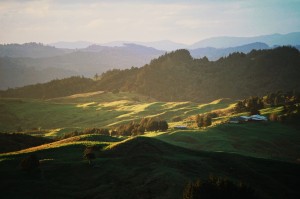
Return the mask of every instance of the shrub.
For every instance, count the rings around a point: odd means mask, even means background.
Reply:
[[[201,115],[197,115],[196,118],[196,122],[198,127],[206,127],[211,125],[212,123],[212,119],[210,114],[205,114]]]
[[[92,163],[92,160],[96,158],[96,156],[94,152],[96,149],[95,147],[87,147],[84,152],[84,158],[85,158],[89,161],[89,165],[93,164]]]
[[[31,154],[31,155],[25,158],[21,161],[20,165],[22,169],[23,170],[28,172],[32,172],[38,170],[39,168],[39,161],[38,157],[34,154]]]
[[[273,113],[269,115],[269,120],[274,122],[278,121],[278,115],[275,113]]]

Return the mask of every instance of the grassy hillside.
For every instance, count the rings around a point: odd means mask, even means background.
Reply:
[[[167,132],[147,132],[144,136],[136,137],[113,137],[96,134],[92,134],[76,136],[50,143],[0,155],[0,168],[2,195],[8,198],[137,198],[161,198],[180,199],[187,183],[198,178],[205,180],[211,175],[226,177],[234,181],[241,181],[254,188],[261,197],[266,199],[299,198],[300,194],[298,189],[300,170],[299,164],[300,152],[300,136],[298,127],[271,122],[261,123],[233,124],[226,124],[222,123],[234,115],[226,115],[218,118],[214,118],[212,126],[205,128],[196,128],[193,123],[188,130],[175,130],[171,127],[178,125],[186,125],[188,120],[198,114],[205,113],[215,110],[226,112],[234,106],[234,102],[228,99],[216,100],[206,104],[201,104],[189,102],[158,102],[151,98],[136,94],[123,92],[115,93],[98,91],[45,100],[19,99],[0,99],[0,131],[14,131],[18,129],[22,133],[53,138],[61,136],[68,132],[93,127],[110,127],[145,117],[155,116],[168,120],[170,128]],[[34,153],[40,160],[40,170],[29,173],[21,170],[20,161]],[[94,146],[96,157],[91,167],[83,157],[83,152],[87,146]],[[281,111],[282,107],[262,109],[261,113],[266,115]],[[180,116],[183,120],[176,122],[172,122],[172,118]],[[238,113],[242,115],[247,113]]]
[[[169,121],[175,116],[181,116],[182,118],[219,108],[227,108],[232,102],[229,100],[219,100],[206,104],[200,104],[189,102],[158,102],[138,94],[121,92],[116,94],[108,92],[99,92],[95,93],[88,93],[84,95],[73,95],[68,97],[58,98],[47,100],[13,99],[0,99],[0,105],[1,109],[0,114],[0,131],[14,131],[20,127],[24,130],[37,129],[47,129],[47,135],[52,137],[69,131],[91,127],[108,127],[128,122],[134,120],[139,120],[144,117],[156,116]]]
[[[271,122],[265,123],[230,124],[217,125],[206,129],[198,130],[173,131],[158,135],[157,138],[172,144],[195,150],[200,150],[233,153],[237,153],[247,156],[257,157],[260,158],[277,159],[294,162],[299,161],[300,155],[300,139],[299,128]]]
[[[1,179],[2,195],[8,198],[105,198],[182,198],[183,189],[187,182],[196,178],[206,179],[210,174],[227,177],[233,180],[242,181],[250,185],[264,198],[299,198],[298,188],[300,171],[299,165],[277,161],[252,158],[240,156],[235,154],[194,151],[168,144],[153,138],[139,137],[120,142],[101,142],[101,138],[97,139],[97,135],[91,135],[98,141],[74,141],[63,143],[53,143],[52,146],[48,145],[36,149],[1,155],[0,169]],[[33,152],[41,159],[40,172],[30,174],[22,171],[18,167],[20,160]],[[82,159],[83,151],[86,145],[95,145],[105,150],[96,152],[97,157],[94,163],[94,167],[89,166],[86,160]]]

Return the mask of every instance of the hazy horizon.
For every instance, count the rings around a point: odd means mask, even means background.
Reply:
[[[116,0],[114,1],[103,0],[99,1],[93,0],[84,1],[56,0],[47,0],[41,1],[29,0],[25,1],[15,0],[9,1],[5,0],[0,2],[0,23],[2,30],[0,33],[0,43],[17,43],[38,42],[47,44],[62,41],[68,42],[81,41],[88,41],[98,43],[105,43],[116,41],[149,42],[165,40],[169,40],[177,43],[190,44],[208,38],[222,36],[230,36],[247,37],[272,34],[276,33],[285,34],[292,32],[298,32],[300,29],[300,12],[298,8],[300,7],[300,1],[292,0],[282,2],[278,0],[272,1],[260,1],[256,0],[250,1],[239,1],[235,0],[223,1],[210,1],[206,0],[198,1],[194,0],[186,1],[177,0],[173,1],[169,0],[163,1],[150,1],[146,0],[138,1],[133,0],[125,1]]]

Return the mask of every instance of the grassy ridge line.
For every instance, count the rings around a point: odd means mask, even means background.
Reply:
[[[247,156],[281,160],[293,162],[299,162],[300,154],[300,136],[298,128],[277,123],[248,123],[246,124],[225,124],[213,126],[205,129],[199,130],[176,131],[168,132],[156,136],[157,139],[179,146],[195,150],[216,151],[221,151],[229,153],[236,153]]]
[[[117,142],[123,140],[123,138],[119,138],[102,135],[94,134],[87,134],[89,135],[84,135],[76,136],[58,141],[29,148],[14,152],[5,153],[2,155],[7,155],[18,154],[34,152],[52,149],[62,147],[66,147],[72,145],[82,145],[86,146],[101,145],[109,145],[112,143]]]

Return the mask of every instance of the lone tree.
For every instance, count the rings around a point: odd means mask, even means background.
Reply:
[[[31,155],[25,158],[21,161],[20,165],[22,169],[22,170],[26,171],[30,173],[34,171],[37,171],[39,169],[39,165],[40,166],[38,157],[34,154],[31,154]]]
[[[95,148],[94,150],[94,147],[87,147],[84,152],[84,158],[85,158],[89,161],[89,165],[92,165],[92,160],[96,158],[96,156],[94,152]]]

